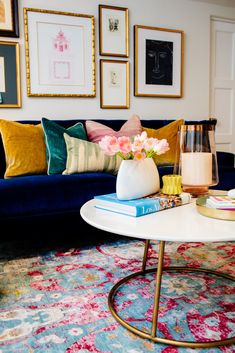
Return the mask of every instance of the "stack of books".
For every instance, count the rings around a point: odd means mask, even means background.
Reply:
[[[206,206],[209,207],[218,209],[231,210],[235,210],[235,199],[225,195],[226,196],[209,196],[207,200],[206,201]]]
[[[95,203],[95,207],[105,210],[123,214],[132,216],[137,217],[149,214],[155,212],[179,206],[190,203],[191,199],[190,193],[182,193],[178,195],[168,195],[160,193],[156,193],[142,198],[131,200],[126,201],[118,199],[116,193],[112,193],[110,194],[100,195],[94,197]]]

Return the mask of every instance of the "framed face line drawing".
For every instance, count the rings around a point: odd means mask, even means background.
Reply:
[[[88,15],[37,9],[24,8],[25,36],[26,72],[27,84],[27,92],[28,96],[51,96],[82,97],[95,97],[95,56],[94,33],[94,16]]]
[[[127,8],[110,6],[106,5],[99,5],[99,51],[100,55],[106,56],[110,56],[129,57],[129,14]]]
[[[100,59],[100,90],[101,94],[100,99],[100,107],[110,109],[110,108],[119,109],[125,109],[129,108],[129,61],[113,60],[106,60]]]
[[[0,0],[0,37],[19,37],[19,30],[18,11],[18,0]]]
[[[177,98],[182,97],[183,91],[183,74],[184,32],[179,30],[174,30],[136,25],[134,26],[135,36],[135,96],[158,97],[173,97]]]

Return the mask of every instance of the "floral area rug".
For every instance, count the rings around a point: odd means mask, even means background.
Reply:
[[[6,244],[0,245],[0,353],[73,353],[77,352],[84,353],[140,353],[144,352],[171,353],[235,353],[235,345],[204,349],[194,349],[170,346],[152,342],[147,339],[143,339],[128,331],[115,320],[108,309],[107,300],[108,293],[113,285],[121,278],[140,270],[144,245],[142,241],[122,238],[112,242],[71,248],[63,247],[52,250],[40,250],[36,255],[35,250],[27,253],[16,254],[16,247]],[[235,336],[235,282],[205,273],[165,272],[163,276],[158,331],[159,336],[184,340],[217,340]],[[185,244],[170,242],[166,244],[165,265],[204,267],[235,275],[235,243],[189,243]],[[121,316],[132,325],[148,332],[151,328],[155,274],[151,273],[143,277],[137,277],[121,287],[117,294],[115,304]],[[156,267],[158,243],[150,243],[148,267]]]

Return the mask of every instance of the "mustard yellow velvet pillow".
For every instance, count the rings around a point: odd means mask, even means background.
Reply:
[[[0,130],[5,153],[6,165],[6,170],[4,176],[5,178],[23,175],[38,174],[45,174],[47,170],[46,153],[46,149],[43,130],[41,124],[34,125],[4,120],[0,120]]]
[[[177,149],[177,133],[180,126],[184,124],[184,120],[183,119],[179,119],[172,122],[163,127],[156,129],[147,128],[143,127],[143,131],[147,132],[148,137],[153,137],[159,139],[167,139],[170,149],[165,154],[154,157],[154,160],[157,165],[174,165]]]

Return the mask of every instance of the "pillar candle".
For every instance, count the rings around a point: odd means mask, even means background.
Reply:
[[[186,153],[181,153],[181,166],[182,184],[191,186],[192,185],[206,185],[208,186],[212,184],[212,153],[202,152],[190,152]]]

